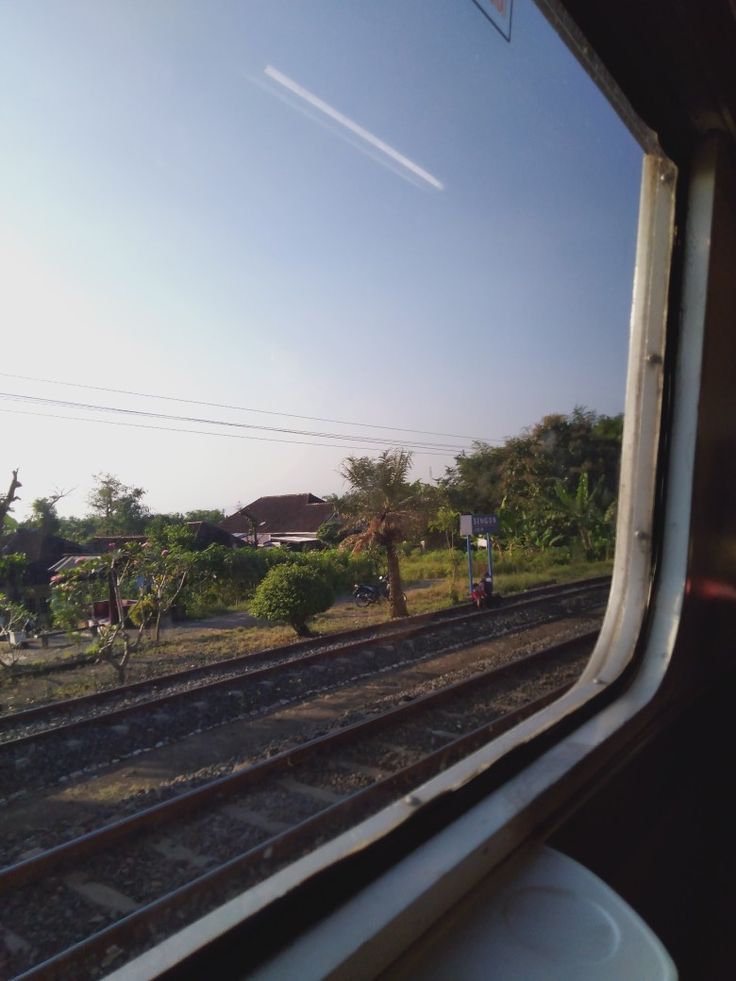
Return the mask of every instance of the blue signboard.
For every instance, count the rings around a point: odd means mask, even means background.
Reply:
[[[499,520],[497,515],[472,515],[472,534],[496,534],[499,530],[500,525]]]
[[[511,30],[512,4],[514,0],[472,0],[481,12],[482,12],[506,40],[510,42]]]

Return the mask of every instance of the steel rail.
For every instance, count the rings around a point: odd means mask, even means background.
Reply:
[[[189,681],[231,671],[241,666],[247,668],[253,660],[264,659],[308,652],[334,642],[376,640],[400,635],[418,625],[461,619],[466,616],[479,615],[491,616],[538,599],[549,599],[582,589],[610,586],[610,575],[538,587],[515,595],[513,599],[504,600],[503,605],[478,611],[469,603],[406,618],[399,623],[391,621],[315,637],[214,662],[210,664],[168,673],[126,685],[116,686],[107,690],[0,715],[0,732],[19,723],[31,722],[49,715],[66,713],[88,705],[100,705],[140,691]]]
[[[104,766],[112,760],[128,759],[160,742],[164,728],[165,742],[170,743],[191,734],[271,711],[275,703],[290,704],[305,698],[305,689],[313,695],[326,688],[322,677],[305,680],[305,673],[326,664],[339,665],[351,675],[327,684],[328,689],[356,683],[376,669],[374,664],[348,664],[347,655],[369,653],[381,660],[381,670],[394,668],[438,655],[447,650],[484,642],[485,635],[458,638],[457,631],[483,627],[485,620],[481,611],[440,624],[421,625],[381,644],[374,641],[363,641],[306,655],[296,660],[259,668],[237,678],[223,679],[191,689],[166,694],[142,704],[136,703],[101,715],[91,716],[0,743],[0,789],[6,796],[17,793],[18,766],[29,772],[25,785],[54,782],[69,774]],[[422,636],[431,635],[434,641],[446,629],[454,634],[448,643],[430,652],[411,648],[401,651],[400,643],[417,644]],[[564,594],[523,601],[526,607],[563,601],[574,596],[587,595],[600,586],[580,586]],[[519,603],[505,611],[510,616],[522,607]],[[258,691],[263,684],[270,686],[267,692]],[[154,711],[159,711],[162,718],[155,718]],[[509,629],[525,629],[513,624]]]
[[[441,623],[421,625],[381,644],[373,641],[356,642],[348,646],[319,651],[292,661],[259,668],[237,678],[223,679],[183,691],[168,693],[144,703],[135,703],[101,715],[91,716],[0,743],[0,790],[6,797],[18,794],[18,774],[28,772],[21,789],[58,780],[62,777],[102,767],[113,760],[127,759],[149,749],[163,738],[166,744],[201,731],[271,711],[275,703],[290,704],[324,690],[356,683],[376,669],[377,658],[382,670],[424,660],[448,650],[484,642],[485,635],[458,636],[458,631],[481,631],[486,621],[482,611]],[[554,596],[538,597],[505,609],[508,617],[520,609],[557,602],[597,590],[600,585],[584,585]],[[326,665],[340,665],[340,672],[351,676],[330,680],[327,686],[322,676],[309,677],[309,673]],[[416,649],[429,634],[436,649],[431,652]],[[371,656],[373,664],[348,662],[349,655]],[[446,629],[454,635],[443,645],[437,645],[437,638]],[[524,629],[513,623],[508,630]],[[409,644],[408,649],[402,650],[400,644]]]
[[[29,709],[0,718],[0,730],[64,714],[81,707],[98,706],[115,699],[121,699],[144,689],[160,688],[172,683],[183,683],[198,677],[205,677],[216,667],[219,674],[234,667],[250,667],[255,659],[287,657],[276,664],[244,671],[178,691],[169,692],[106,712],[64,723],[0,743],[0,755],[6,747],[18,747],[54,734],[68,735],[79,728],[117,722],[142,709],[156,709],[177,698],[201,697],[204,693],[232,685],[242,678],[253,679],[278,669],[311,664],[320,660],[330,660],[367,648],[381,640],[398,641],[423,635],[437,628],[448,628],[487,618],[493,620],[508,613],[541,605],[554,600],[572,598],[609,585],[610,576],[551,587],[542,587],[532,595],[486,610],[474,610],[455,615],[455,609],[410,618],[411,623],[376,625],[385,628],[378,636],[372,627],[369,637],[355,639],[354,635],[368,632],[368,627],[328,636],[337,642],[325,650],[325,644],[332,642],[323,637],[252,653],[203,667],[176,672],[95,694],[77,697],[59,704],[53,703]],[[316,649],[315,653],[302,657],[288,656]]]
[[[100,960],[112,947],[145,949],[181,927],[183,909],[194,902],[199,907],[193,916],[203,915],[202,905],[212,909],[244,888],[243,877],[258,867],[258,879],[262,880],[315,845],[325,832],[336,834],[336,827],[361,819],[427,780],[452,762],[474,751],[489,740],[560,697],[571,685],[566,684],[462,735],[418,760],[329,806],[291,828],[275,835],[156,899],[18,975],[17,981],[37,981],[41,979],[77,977],[99,965]],[[355,736],[359,729],[380,731],[389,715],[399,721],[438,698],[488,681],[493,674],[507,674],[512,667],[528,666],[553,651],[559,653],[576,645],[591,646],[597,636],[597,630],[502,667],[456,684],[336,734],[338,738],[324,737],[273,759],[285,768],[323,750],[328,742],[335,745]],[[168,917],[169,927],[162,925]]]
[[[156,899],[18,975],[15,981],[40,981],[47,978],[78,977],[79,973],[99,964],[100,958],[113,946],[126,950],[136,946],[146,949],[160,932],[165,917],[173,918],[191,902],[211,908],[221,905],[229,892],[242,891],[244,875],[260,865],[260,880],[264,879],[286,863],[295,860],[329,829],[334,836],[336,823],[347,824],[363,818],[429,779],[456,759],[471,753],[488,741],[563,695],[570,688],[568,683],[480,726],[368,787],[359,790],[288,829],[275,835]],[[166,932],[166,936],[182,926],[178,918]]]
[[[275,771],[289,768],[326,749],[331,749],[353,740],[374,733],[429,707],[433,707],[461,693],[466,693],[580,648],[591,648],[598,635],[598,630],[593,630],[451,684],[369,718],[284,751],[238,772],[217,779],[59,845],[18,863],[0,869],[0,895],[12,889],[38,881],[57,867],[96,854],[121,841],[188,815],[210,804],[238,793]]]

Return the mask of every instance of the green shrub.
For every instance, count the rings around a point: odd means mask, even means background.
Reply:
[[[196,575],[192,576],[181,594],[179,602],[186,611],[188,617],[197,618],[228,609],[253,595],[255,589],[274,565],[289,561],[289,554],[279,549],[263,549],[245,548],[233,550],[213,544],[198,556]]]
[[[74,631],[78,628],[80,620],[88,618],[88,609],[95,601],[109,599],[109,586],[106,577],[96,574],[97,562],[91,557],[89,561],[81,564],[68,571],[52,585],[49,606],[53,625],[68,631]]]
[[[280,548],[266,549],[247,548],[232,550],[217,546],[211,546],[199,555],[196,576],[192,576],[182,593],[179,602],[186,610],[187,616],[195,619],[240,606],[254,595],[256,589],[272,569],[287,566],[315,569],[329,583],[335,593],[349,592],[356,581],[370,580],[377,575],[375,556],[366,553],[355,556],[345,550],[333,549],[302,553]]]
[[[291,557],[296,564],[315,570],[327,580],[336,594],[350,591],[356,582],[369,581],[377,575],[375,556],[365,553],[353,554],[347,550],[331,549],[317,552],[293,553]]]
[[[334,592],[328,579],[316,569],[302,562],[277,565],[271,569],[256,590],[250,609],[252,614],[273,623],[289,623],[299,636],[308,636],[310,632],[307,623],[308,618],[318,613],[326,611],[334,602]]]
[[[23,604],[14,602],[7,597],[4,593],[0,593],[0,616],[2,619],[3,628],[7,631],[20,628],[23,623],[27,620],[30,614]]]

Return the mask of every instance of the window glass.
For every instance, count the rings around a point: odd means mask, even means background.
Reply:
[[[594,593],[516,608],[517,592],[569,580],[607,576],[612,565],[642,150],[531,0],[517,0],[508,19],[493,24],[502,0],[219,0],[118,0],[0,3],[0,319],[3,329],[0,393],[6,473],[0,472],[0,658],[5,668],[33,661],[34,670],[1,677],[3,709],[10,712],[294,642],[307,635],[357,629],[464,604],[459,634],[417,623],[410,643],[389,643],[255,682],[228,679],[223,689],[115,722],[101,742],[67,734],[68,753],[19,754],[0,789],[5,831],[1,866],[28,859],[111,820],[248,768],[350,725],[408,705],[512,660],[599,628],[609,580]],[[574,683],[594,643],[531,680],[514,675],[467,705],[459,700],[333,757],[318,756],[274,785],[234,795],[216,821],[187,815],[181,841],[155,841],[142,862],[127,841],[48,896],[75,895],[39,940],[29,923],[47,894],[13,901],[2,914],[12,973],[81,940],[87,923],[108,925],[158,899],[161,884],[182,886],[249,849],[260,849],[266,876],[301,855],[270,840],[347,802],[326,831],[303,836],[307,851],[415,789],[398,772],[431,752],[435,761],[410,778],[423,782],[488,741],[479,727]],[[128,939],[106,946],[104,970],[123,962]],[[242,877],[210,892],[223,900],[256,881]],[[354,798],[386,778],[382,798]],[[156,862],[178,862],[176,884]],[[476,616],[477,608],[497,607],[497,618]],[[183,911],[175,926],[208,910]],[[104,891],[86,888],[94,870]]]
[[[7,460],[20,462],[25,494],[15,517],[26,518],[32,499],[73,487],[58,509],[63,514],[84,515],[95,472],[114,473],[127,485],[142,486],[154,513],[219,507],[228,513],[263,494],[343,492],[337,470],[342,459],[400,445],[414,452],[412,478],[435,482],[476,437],[495,447],[551,414],[569,415],[576,406],[611,417],[622,411],[641,151],[530,0],[516,0],[509,43],[472,0],[343,2],[67,3],[4,4],[0,16],[5,43],[0,92],[4,150],[0,162],[3,353]],[[204,424],[21,400],[34,397],[208,419]],[[116,394],[107,388],[292,414],[280,416]],[[222,427],[221,420],[272,429]],[[100,385],[97,391],[49,382]],[[175,428],[225,435],[174,434]]]

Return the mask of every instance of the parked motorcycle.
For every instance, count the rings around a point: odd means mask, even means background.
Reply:
[[[390,595],[390,590],[388,581],[386,577],[380,575],[377,586],[361,583],[354,584],[353,594],[356,604],[360,607],[366,607],[376,603],[383,598],[389,599]]]
[[[355,583],[353,591],[353,596],[358,607],[366,607],[380,601],[382,599],[390,600],[390,587],[388,578],[380,575],[377,585],[361,584]]]

